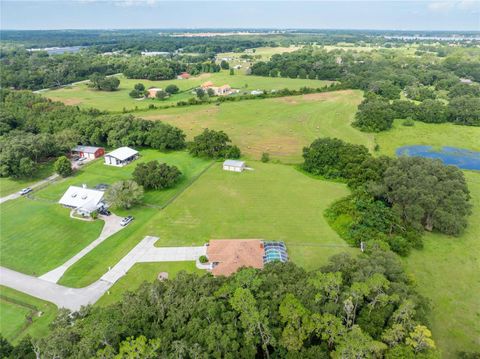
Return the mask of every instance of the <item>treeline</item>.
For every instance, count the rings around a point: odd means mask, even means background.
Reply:
[[[123,72],[127,77],[152,80],[159,80],[172,79],[182,72],[186,71],[194,75],[206,72],[217,72],[221,69],[214,61],[212,56],[188,56],[178,55],[169,57],[155,56],[149,57],[137,55],[132,56],[120,55],[103,56],[81,51],[75,54],[51,55],[41,51],[33,52],[18,49],[9,51],[2,51],[0,58],[2,71],[0,75],[3,88],[7,88],[37,90],[45,88],[53,88],[79,81],[88,79],[92,75],[104,76]]]
[[[477,56],[472,56],[468,50],[460,49],[444,58],[437,58],[433,56],[424,56],[420,57],[408,56],[399,51],[393,51],[383,50],[368,52],[345,51],[341,50],[329,51],[307,47],[299,51],[272,55],[269,62],[259,62],[254,64],[251,69],[253,75],[277,77],[304,78],[328,80],[337,80],[348,83],[350,87],[368,90],[376,81],[389,81],[400,89],[410,85],[419,84],[447,89],[459,82],[459,77],[465,77],[480,82],[480,61]]]
[[[168,59],[160,56],[148,56],[144,57],[139,56],[130,58],[123,70],[124,75],[129,78],[153,80],[166,80],[173,79],[179,74],[186,71],[192,75],[196,75],[207,72],[220,72],[220,66],[210,59],[206,59],[202,57],[189,57],[189,62],[184,62],[182,57],[172,59]]]
[[[435,99],[426,99],[418,105],[411,101],[407,100],[396,100],[390,101],[380,96],[372,95],[367,95],[363,102],[359,105],[353,125],[363,131],[370,132],[378,132],[387,130],[391,128],[394,119],[406,119],[403,125],[410,126],[414,124],[410,120],[415,120],[427,123],[442,123],[449,122],[460,125],[476,126],[480,126],[480,86],[476,85],[460,84],[452,88],[449,103]],[[452,91],[457,89],[462,91]],[[454,96],[459,93],[458,97]]]
[[[476,83],[462,83],[459,75],[480,81],[480,60],[468,56],[470,50],[457,51],[443,59],[433,58],[429,56],[418,58],[404,56],[400,53],[385,52],[363,53],[307,49],[300,51],[274,55],[269,62],[260,62],[252,65],[252,74],[265,76],[333,80],[340,80],[343,86],[365,90],[366,99],[360,106],[356,118],[355,126],[362,130],[376,132],[386,130],[390,128],[394,118],[413,119],[430,123],[452,122],[458,124],[480,126],[480,85]],[[400,100],[402,90],[411,100],[423,101],[418,105],[410,101]],[[438,91],[448,91],[448,95],[442,99],[438,96]]]
[[[468,216],[471,212],[470,196],[463,172],[456,167],[443,165],[441,161],[417,157],[402,157],[394,159],[389,157],[373,157],[365,146],[346,143],[338,139],[324,138],[316,140],[303,151],[304,162],[301,168],[310,173],[332,179],[341,179],[346,181],[353,192],[350,196],[335,203],[326,213],[330,223],[346,241],[355,246],[360,246],[362,242],[368,247],[373,240],[385,243],[394,251],[401,255],[407,255],[412,248],[422,248],[421,236],[423,231],[434,231],[451,235],[460,235],[466,227]]]
[[[308,272],[292,263],[269,263],[263,270],[243,269],[229,278],[180,272],[175,279],[143,284],[135,293],[127,293],[119,303],[104,307],[88,307],[72,314],[64,309],[52,324],[52,332],[43,339],[24,339],[15,348],[4,340],[1,353],[4,358],[58,357],[63,358],[245,358],[265,357],[286,358],[438,358],[431,332],[426,326],[427,303],[415,290],[398,257],[378,246],[372,246],[367,253],[353,257],[347,254],[335,255],[323,269]]]
[[[258,36],[238,36],[234,35],[227,37],[194,37],[170,36],[174,33],[179,33],[178,29],[174,31],[163,30],[161,35],[158,30],[70,30],[23,31],[1,30],[1,38],[4,43],[22,44],[27,47],[34,48],[76,46],[87,46],[91,50],[98,53],[123,50],[132,53],[139,53],[146,50],[150,51],[173,52],[180,49],[186,52],[205,53],[232,52],[240,52],[248,48],[267,46],[277,46],[277,42],[269,39],[267,33],[265,38]],[[188,32],[200,32],[195,30],[188,30]]]
[[[48,159],[67,153],[76,144],[107,146],[111,147],[126,146],[145,146],[162,150],[173,150],[180,149],[186,146],[184,133],[179,129],[159,121],[149,121],[136,118],[131,115],[107,115],[95,110],[83,111],[75,107],[51,101],[29,92],[1,90],[0,121],[0,177],[31,177],[35,172],[38,164]]]

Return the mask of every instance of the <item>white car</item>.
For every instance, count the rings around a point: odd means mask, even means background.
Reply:
[[[129,224],[132,220],[133,222],[134,217],[132,216],[126,216],[128,217],[124,217],[121,221],[120,224],[121,226],[125,226]]]
[[[32,190],[32,189],[28,187],[23,189],[18,193],[21,195],[25,195],[33,191]]]

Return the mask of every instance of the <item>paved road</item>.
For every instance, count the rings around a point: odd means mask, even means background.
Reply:
[[[59,176],[58,174],[54,174],[54,175],[28,186],[29,187],[33,189],[49,182],[56,180]],[[21,197],[21,195],[17,192],[4,197],[0,197],[0,204],[5,202],[11,200]]]
[[[4,267],[0,267],[0,284],[12,288],[30,295],[55,304],[60,308],[66,308],[75,311],[79,310],[83,305],[94,304],[113,284],[109,282],[102,281],[100,280],[85,288],[69,288],[34,277],[17,272]]]
[[[66,271],[74,264],[91,251],[105,240],[125,227],[121,227],[120,223],[123,217],[120,217],[112,213],[110,216],[100,216],[100,218],[106,222],[99,237],[66,262],[60,266],[41,276],[40,279],[42,279],[53,283],[57,283]]]
[[[206,246],[196,247],[154,247],[154,244],[159,238],[147,236],[112,268],[97,281],[89,286],[82,288],[70,288],[53,283],[44,279],[31,276],[8,269],[0,266],[0,284],[12,288],[30,295],[53,303],[61,308],[65,308],[75,311],[79,310],[82,306],[89,304],[93,304],[117,281],[128,272],[128,271],[134,264],[142,262],[183,261],[197,261],[200,255],[206,255]]]

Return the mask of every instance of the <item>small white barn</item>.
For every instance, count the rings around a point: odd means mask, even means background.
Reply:
[[[139,152],[131,148],[127,147],[121,147],[109,153],[104,156],[105,160],[105,164],[115,166],[121,167],[126,165],[133,161],[139,157]]]
[[[70,186],[59,201],[59,204],[72,209],[76,210],[76,212],[83,216],[90,216],[92,212],[93,212],[104,206],[103,200],[104,192],[102,191],[87,188],[85,184],[81,187],[75,186]]]
[[[242,172],[244,169],[245,171],[245,163],[244,161],[234,160],[225,160],[223,164],[223,170],[237,172]]]

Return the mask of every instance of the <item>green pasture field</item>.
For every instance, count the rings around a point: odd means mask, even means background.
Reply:
[[[480,151],[480,127],[454,125],[453,123],[429,124],[418,121],[411,127],[402,125],[403,120],[395,120],[391,130],[375,134],[375,139],[380,148],[379,153],[391,156],[395,156],[395,150],[400,147],[408,145],[450,146],[468,149],[476,151]]]
[[[473,210],[467,230],[460,237],[454,237],[433,233],[427,233],[424,238],[424,249],[412,252],[404,261],[407,269],[418,286],[418,291],[430,300],[432,310],[429,317],[434,338],[444,358],[458,358],[457,351],[477,351],[480,347],[480,256],[480,171],[464,171],[472,198]]]
[[[157,246],[179,246],[202,245],[211,239],[256,238],[285,241],[291,259],[296,263],[308,269],[319,268],[333,254],[345,251],[356,252],[355,248],[350,248],[327,224],[323,216],[324,210],[334,201],[348,194],[348,190],[344,184],[324,181],[307,176],[291,166],[254,162],[250,164],[255,170],[238,173],[223,171],[219,162],[210,168],[173,202],[162,211],[152,209],[137,211],[142,217],[135,221],[124,230],[106,240],[69,269],[61,279],[60,283],[68,286],[83,287],[95,281],[105,273],[108,267],[114,265],[147,235],[160,237]]]
[[[361,91],[348,90],[314,94],[268,99],[251,100],[238,102],[224,103],[219,106],[213,105],[193,106],[186,108],[180,108],[152,111],[139,115],[146,119],[164,121],[182,129],[187,134],[187,138],[191,139],[206,128],[224,131],[229,135],[233,143],[239,146],[247,159],[260,159],[263,152],[269,153],[272,159],[287,163],[297,163],[302,161],[302,148],[308,145],[315,139],[319,137],[336,137],[355,144],[362,144],[373,150],[374,144],[373,135],[361,132],[351,126],[358,105],[362,99]]]
[[[105,165],[103,157],[97,160],[80,168],[75,175],[53,185],[51,185],[37,192],[34,192],[35,198],[47,200],[58,201],[69,186],[73,185],[80,186],[85,183],[90,189],[99,184],[111,184],[120,180],[132,179],[132,175],[137,164],[157,160],[161,163],[166,163],[170,165],[175,165],[182,173],[182,177],[179,183],[173,188],[162,190],[147,190],[143,200],[144,204],[161,206],[180,190],[187,186],[190,180],[208,166],[210,161],[190,156],[187,152],[182,151],[165,153],[152,149],[142,149],[140,152],[140,158],[124,167],[118,167]]]
[[[56,306],[51,303],[43,301],[6,287],[0,285],[0,331],[1,335],[11,342],[16,343],[28,334],[34,337],[39,337],[47,334],[49,330],[48,326],[55,318],[57,311]],[[39,317],[38,312],[43,312]],[[31,321],[26,318],[31,317]]]
[[[114,112],[121,112],[125,110],[146,109],[152,104],[157,106],[174,105],[179,101],[184,101],[196,96],[192,92],[194,88],[198,87],[203,83],[209,81],[213,82],[215,86],[221,86],[228,83],[232,88],[239,89],[243,93],[258,89],[265,90],[277,90],[286,88],[293,89],[298,89],[302,87],[322,87],[332,82],[328,81],[302,79],[272,78],[257,76],[247,76],[238,70],[235,75],[231,76],[228,70],[217,73],[207,73],[185,80],[178,80],[152,81],[140,79],[128,79],[121,75],[116,76],[120,79],[120,86],[118,90],[112,92],[95,90],[88,87],[86,81],[59,89],[42,92],[43,95],[54,100],[61,101],[68,105],[77,105],[83,108],[96,108],[102,110]],[[180,92],[163,101],[155,99],[133,99],[128,95],[136,83],[143,83],[147,89],[151,87],[165,88],[172,83],[179,87]]]
[[[31,185],[38,181],[42,180],[48,177],[53,174],[53,161],[48,161],[48,162],[41,164],[34,178],[22,179],[16,179],[5,177],[0,177],[0,197],[2,197],[11,194]]]
[[[131,292],[136,290],[145,282],[152,282],[156,280],[160,272],[167,272],[169,279],[175,278],[180,271],[195,272],[203,275],[206,272],[197,268],[194,262],[157,262],[155,263],[138,263],[133,266],[124,277],[123,277],[106,293],[100,298],[96,305],[105,306],[119,301],[126,292]]]

